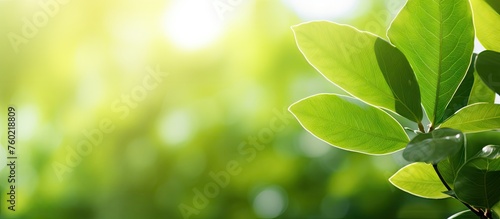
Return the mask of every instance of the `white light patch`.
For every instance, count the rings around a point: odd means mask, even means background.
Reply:
[[[285,4],[294,10],[300,18],[307,21],[312,20],[322,19],[323,20],[328,19],[332,19],[342,17],[351,17],[355,14],[353,12],[360,7],[360,0],[310,0],[306,1],[302,0],[283,0]]]
[[[304,154],[308,157],[319,157],[327,153],[331,148],[332,147],[323,142],[317,139],[312,135],[306,132],[303,132],[300,136],[299,141],[300,143],[300,147]]]
[[[254,199],[253,203],[253,207],[256,214],[259,218],[275,218],[283,213],[287,206],[288,199],[287,199],[285,191],[279,187],[275,186],[270,186],[265,189],[259,193],[257,195]]]
[[[485,50],[486,50],[482,45],[477,38],[475,38],[474,43],[474,53],[479,53]]]
[[[208,45],[217,39],[222,34],[222,24],[209,1],[197,0],[177,0],[171,5],[169,7],[165,15],[163,24],[164,26],[164,30],[167,36],[174,44],[182,49],[189,50],[194,50],[202,48]]]
[[[160,125],[159,130],[161,139],[168,145],[174,147],[179,146],[183,143],[190,139],[193,133],[193,123],[192,119],[190,115],[187,111],[183,110],[178,110],[164,116],[160,121]]]
[[[18,119],[19,123],[17,127],[19,134],[18,133],[18,138],[21,140],[28,140],[32,138],[38,125],[38,120],[39,116],[38,109],[34,106],[27,106],[25,107],[18,107],[18,113],[16,113],[17,121]]]

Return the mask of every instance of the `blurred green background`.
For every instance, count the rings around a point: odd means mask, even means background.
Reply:
[[[17,109],[18,130],[17,199],[15,212],[6,211],[7,168],[0,171],[0,218],[229,218],[243,219],[252,218],[444,218],[465,208],[454,200],[426,200],[408,195],[392,186],[387,179],[406,163],[400,153],[377,157],[346,152],[327,145],[306,132],[286,110],[291,103],[313,94],[328,92],[343,93],[319,74],[307,63],[296,47],[290,26],[303,22],[320,19],[349,24],[385,37],[385,31],[404,1],[396,0],[313,0],[309,1],[297,0],[172,0],[125,1],[67,0],[0,0],[0,91],[1,121],[6,121],[7,106],[14,105]],[[1,126],[0,141],[5,151],[7,124]]]

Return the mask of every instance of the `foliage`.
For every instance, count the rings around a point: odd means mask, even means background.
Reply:
[[[407,3],[393,21],[387,33],[389,41],[373,34],[345,25],[324,21],[309,22],[293,26],[296,42],[307,61],[327,79],[347,92],[351,97],[334,94],[320,94],[303,99],[292,105],[289,109],[305,129],[315,136],[336,147],[351,151],[374,155],[392,153],[404,148],[403,157],[413,163],[404,167],[390,178],[391,183],[406,192],[423,198],[438,199],[451,197],[463,203],[469,210],[455,214],[449,218],[492,218],[497,217],[492,209],[500,200],[500,148],[498,140],[500,133],[494,130],[500,129],[500,106],[493,103],[495,92],[500,94],[500,24],[500,4],[492,0],[450,0],[432,1],[412,0]],[[398,114],[414,123],[418,130],[412,130],[417,134],[411,141],[404,129],[392,115]],[[475,36],[489,50],[473,55]],[[428,120],[423,117],[424,111]]]

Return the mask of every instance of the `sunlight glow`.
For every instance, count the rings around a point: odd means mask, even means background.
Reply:
[[[285,191],[281,187],[275,186],[270,186],[258,193],[258,195],[254,198],[253,207],[256,214],[259,218],[274,218],[279,216],[286,210],[288,202],[287,195]]]
[[[321,20],[338,18],[341,17],[352,17],[355,10],[360,7],[360,0],[310,0],[306,1],[302,0],[283,0],[285,4],[292,8],[297,14],[301,18],[306,21],[313,20],[321,19]]]
[[[164,30],[167,36],[174,44],[182,49],[189,50],[196,50],[204,47],[215,41],[222,34],[222,24],[212,6],[205,1],[199,0],[177,0],[171,5],[169,7],[165,15],[163,24]]]
[[[182,146],[182,144],[189,140],[192,136],[194,131],[194,127],[192,117],[188,111],[179,109],[173,112],[164,115],[160,121],[158,130],[161,138],[168,146],[173,147],[177,147]]]

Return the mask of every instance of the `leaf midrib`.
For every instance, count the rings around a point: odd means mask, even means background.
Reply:
[[[440,93],[439,93],[441,81],[442,74],[441,70],[442,66],[443,42],[443,37],[442,39],[443,33],[443,18],[442,7],[439,1],[438,3],[439,11],[439,38],[439,54],[438,73],[437,71],[438,76],[437,79],[436,92],[433,111],[434,117],[431,123],[437,122],[437,116],[439,101]],[[433,125],[435,124],[430,124]]]

